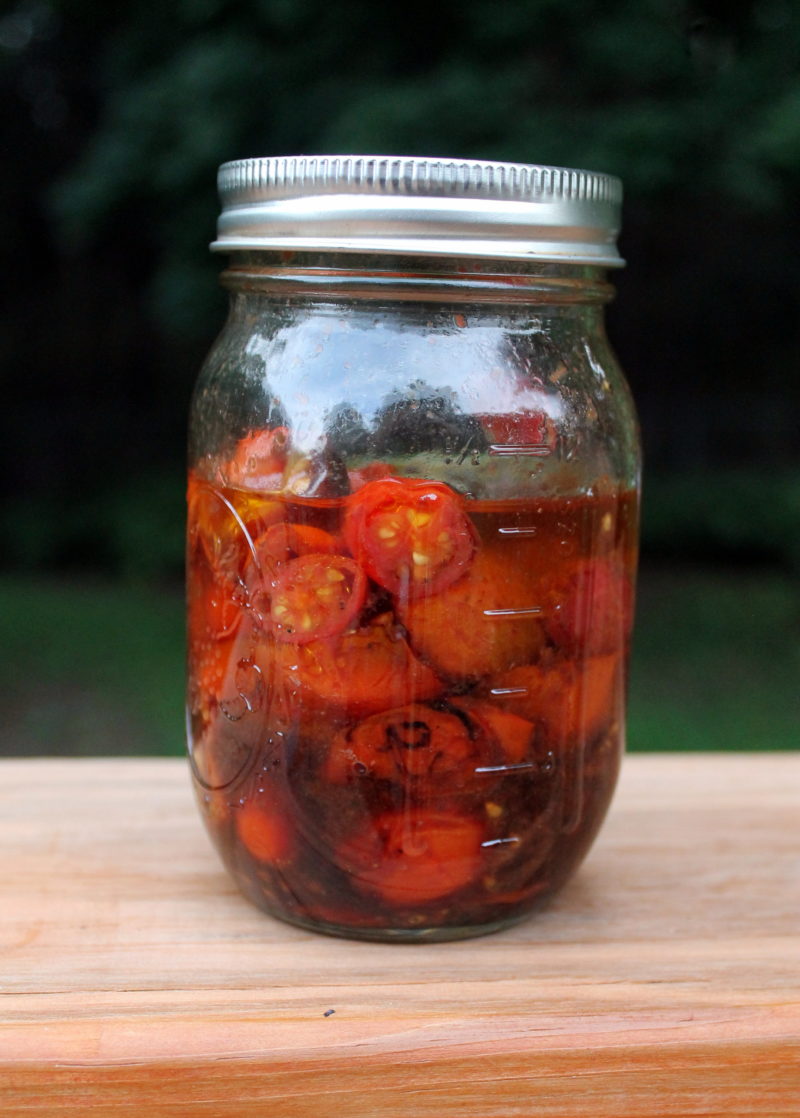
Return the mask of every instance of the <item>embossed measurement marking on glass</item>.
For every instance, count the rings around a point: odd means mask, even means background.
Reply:
[[[514,764],[505,764],[493,766],[481,766],[474,769],[475,774],[490,774],[525,771],[529,771],[537,767],[536,762],[521,762]]]
[[[496,695],[528,694],[529,690],[527,687],[499,687],[490,689],[490,694]]]
[[[486,609],[482,611],[484,616],[491,617],[516,617],[537,615],[542,612],[541,607],[530,607],[505,608],[499,609]]]
[[[541,443],[535,444],[491,444],[488,448],[488,452],[490,456],[511,456],[515,455],[524,456],[547,457],[552,453],[552,449],[549,445]]]
[[[502,527],[498,528],[498,534],[503,535],[534,535],[537,533],[537,529],[534,525],[533,527]]]

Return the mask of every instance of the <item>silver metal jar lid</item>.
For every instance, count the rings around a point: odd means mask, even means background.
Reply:
[[[316,251],[486,257],[619,267],[623,264],[616,247],[622,196],[621,180],[602,173],[545,166],[469,160],[350,155],[344,156],[299,156],[241,160],[221,165],[218,181],[222,210],[212,251],[245,250]]]

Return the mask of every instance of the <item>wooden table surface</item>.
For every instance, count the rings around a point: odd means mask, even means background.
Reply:
[[[548,910],[509,931],[469,942],[419,946],[367,944],[322,937],[272,921],[239,896],[222,869],[197,817],[185,764],[178,760],[7,760],[0,763],[0,1115],[88,1115],[327,1118],[568,1116],[573,1117],[800,1116],[800,755],[630,756],[606,827],[580,872]]]

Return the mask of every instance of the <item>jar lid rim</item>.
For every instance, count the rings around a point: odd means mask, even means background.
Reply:
[[[217,181],[222,205],[214,251],[258,249],[470,256],[558,261],[616,267],[623,263],[615,246],[620,223],[622,184],[618,178],[604,173],[535,164],[421,157],[360,155],[318,155],[241,159],[221,165]]]

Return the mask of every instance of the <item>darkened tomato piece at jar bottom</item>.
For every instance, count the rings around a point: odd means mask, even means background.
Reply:
[[[345,521],[345,535],[350,551],[375,581],[394,594],[410,597],[437,593],[457,580],[467,568],[476,546],[475,534],[460,497],[443,483],[392,478],[369,481],[350,500]]]
[[[434,901],[468,885],[480,871],[484,826],[470,816],[431,812],[409,813],[400,811],[381,815],[363,832],[351,837],[337,852],[337,859],[342,868],[351,875],[357,889],[379,895],[384,902],[397,907],[407,907]]]
[[[291,835],[285,813],[285,807],[275,803],[269,796],[263,794],[245,802],[236,810],[236,828],[239,839],[252,857],[259,861],[274,864],[286,859],[291,855],[292,849]]]
[[[359,613],[366,597],[367,581],[362,569],[352,560],[346,557],[309,554],[288,561],[282,568],[271,591],[270,614],[275,635],[281,640],[301,644],[333,636],[347,629]]]

